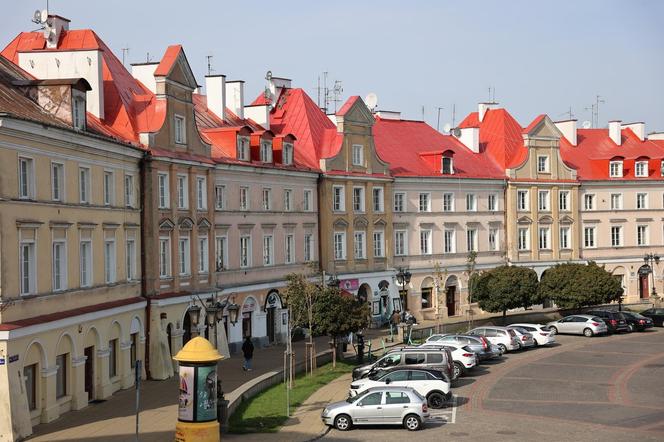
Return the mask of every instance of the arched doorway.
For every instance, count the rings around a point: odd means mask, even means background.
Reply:
[[[358,289],[357,296],[358,302],[366,304],[367,302],[370,306],[371,314],[374,316],[378,316],[381,312],[381,308],[379,300],[373,300],[371,295],[372,291],[370,286],[366,283],[362,283]]]
[[[256,301],[254,297],[250,296],[245,299],[242,308],[242,337],[244,338],[248,336],[251,337],[253,336],[253,317],[256,307]]]
[[[423,281],[421,285],[421,305],[420,309],[427,309],[433,307],[433,292],[434,280],[430,277],[426,277]]]
[[[189,313],[186,311],[183,320],[183,327],[182,344],[183,348],[189,340],[191,340],[192,336],[191,329],[191,322]]]
[[[448,277],[445,283],[445,300],[447,309],[447,313],[448,317],[455,316],[458,314],[458,281],[457,276],[453,275]]]
[[[172,357],[173,356],[172,347],[172,325],[173,324],[169,323],[166,328],[169,351],[169,353]]]
[[[282,302],[278,290],[271,290],[265,298],[265,303],[264,310],[266,313],[266,330],[268,341],[271,344],[277,341],[278,324],[277,319],[277,311],[282,308]]]

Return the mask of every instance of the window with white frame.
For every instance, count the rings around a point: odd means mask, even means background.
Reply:
[[[595,238],[596,228],[594,227],[584,227],[584,247],[587,248],[595,248],[596,246],[596,242]]]
[[[520,211],[525,211],[529,210],[529,191],[527,190],[518,190],[517,193],[517,210]]]
[[[180,236],[178,243],[178,255],[179,271],[179,275],[183,276],[187,276],[191,274],[191,250],[190,241],[188,236]]]
[[[274,243],[272,235],[263,235],[263,266],[272,266],[274,263]]]
[[[56,372],[55,379],[56,393],[55,397],[58,399],[65,397],[67,393],[67,378],[68,380],[67,372],[69,353],[59,354],[61,355],[56,356]]]
[[[469,211],[477,211],[477,202],[476,195],[474,194],[467,194],[466,197],[466,210]]]
[[[346,232],[334,232],[333,242],[334,246],[334,256],[335,260],[346,260]]]
[[[538,210],[541,211],[549,211],[550,209],[550,194],[548,190],[539,190],[538,193]]]
[[[623,176],[623,161],[610,161],[609,166],[610,177],[613,177],[618,178]]]
[[[309,262],[313,261],[314,255],[314,239],[313,234],[309,233],[305,233],[304,238],[304,262]]]
[[[35,232],[31,230],[30,235],[22,231],[19,250],[20,264],[20,283],[21,295],[33,294],[36,293],[36,275],[35,236],[34,238]],[[22,237],[25,235],[30,237]]]
[[[548,173],[550,172],[549,167],[549,157],[547,156],[538,156],[537,159],[538,173]]]
[[[364,145],[355,144],[353,145],[352,146],[352,164],[358,166],[363,166],[364,164]]]
[[[623,245],[623,241],[622,226],[611,226],[611,243],[612,247],[620,247]]]
[[[620,193],[612,193],[610,198],[611,204],[611,209],[614,210],[621,210],[623,207],[623,195]]]
[[[337,212],[341,212],[345,211],[345,188],[342,186],[333,186],[333,211]]]
[[[246,268],[252,266],[252,245],[251,236],[246,234],[240,235],[240,268]]]
[[[249,151],[249,147],[250,141],[248,136],[237,136],[237,156],[238,160],[245,161],[250,161]]]
[[[372,187],[373,203],[373,212],[380,213],[384,212],[384,191],[383,187]]]
[[[550,228],[548,227],[540,227],[539,230],[539,249],[542,250],[548,250],[551,248],[550,237]]]
[[[467,251],[478,251],[478,232],[476,228],[468,228],[466,232],[467,240]]]
[[[406,205],[406,201],[405,200],[406,196],[405,193],[401,192],[398,192],[394,193],[394,212],[405,212]]]
[[[262,206],[263,210],[267,211],[271,210],[271,189],[269,188],[263,188],[262,193]]]
[[[584,209],[587,210],[595,210],[595,195],[593,194],[585,194],[584,197]]]
[[[207,235],[199,235],[198,240],[198,274],[205,274],[209,272],[209,241]]]
[[[129,282],[136,279],[136,244],[134,238],[127,238],[125,246],[125,264],[126,278]]]
[[[395,256],[403,256],[407,255],[408,251],[407,244],[407,230],[395,230]]]
[[[215,260],[216,270],[220,271],[224,270],[228,268],[228,237],[225,235],[221,236],[216,236],[215,241]]]
[[[432,255],[432,231],[429,229],[420,230],[420,255]]]
[[[373,255],[377,258],[381,258],[385,257],[384,242],[384,231],[373,231]]]
[[[179,115],[174,115],[174,125],[175,143],[182,144],[186,143],[186,139],[185,118]]]
[[[312,190],[306,189],[305,189],[303,193],[303,210],[308,212],[309,211],[313,211],[313,194]]]
[[[453,164],[453,158],[450,156],[443,156],[441,162],[441,173],[444,174],[452,174],[454,173]]]
[[[563,190],[559,191],[559,210],[562,211],[569,211],[570,203],[570,191],[566,190]]]
[[[452,193],[443,193],[442,198],[442,210],[445,212],[453,212],[454,210],[454,194]]]
[[[80,241],[79,248],[79,269],[80,287],[88,287],[92,285],[93,276],[92,253],[92,243],[88,232],[88,236]]]
[[[124,191],[125,207],[135,207],[134,188],[134,176],[129,174],[124,174]]]
[[[159,264],[160,278],[167,278],[171,276],[171,254],[170,237],[166,236],[160,236],[159,241]]]
[[[365,191],[364,187],[353,187],[353,208],[354,212],[359,212],[361,213],[365,211],[365,195],[364,191]]]
[[[53,162],[51,166],[52,201],[64,201],[64,165],[60,163]]]
[[[72,108],[73,128],[80,130],[86,130],[86,100],[80,97],[75,97],[72,101]]]
[[[24,157],[19,157],[19,198],[24,199],[35,199],[35,188],[34,163],[33,159]]]
[[[353,236],[354,240],[354,259],[366,259],[366,231],[355,231]]]
[[[292,211],[293,209],[292,195],[293,193],[291,189],[284,189],[284,211]]]
[[[81,204],[91,204],[91,173],[89,167],[79,167],[79,199]]]
[[[185,174],[178,174],[176,178],[177,204],[178,209],[188,209],[188,176]]]
[[[109,171],[104,171],[103,178],[103,187],[104,205],[113,205],[114,201],[114,176],[113,172]]]
[[[286,264],[291,264],[295,262],[295,258],[294,254],[295,250],[295,243],[293,234],[287,234],[285,237],[285,251],[284,249],[285,260],[284,258]]]
[[[198,176],[200,177],[196,177],[196,184],[197,206],[197,210],[207,210],[207,182],[206,177],[202,177]]]
[[[498,209],[497,200],[497,196],[494,194],[489,194],[488,197],[488,210],[491,211],[497,211]]]
[[[499,234],[498,229],[494,228],[490,228],[488,232],[488,242],[489,250],[492,251],[497,251],[498,249]]]
[[[245,186],[241,186],[240,188],[239,197],[240,201],[239,202],[240,210],[244,211],[249,210],[250,206],[249,193],[249,188]]]
[[[456,253],[456,246],[455,231],[452,229],[444,229],[444,242],[443,247],[444,253]]]
[[[635,176],[638,177],[647,177],[648,175],[648,167],[649,163],[646,159],[646,161],[637,161],[635,164]]]
[[[283,143],[282,150],[282,164],[285,165],[292,165],[293,163],[293,155],[294,149],[293,144],[289,143]]]
[[[645,246],[649,244],[649,229],[647,225],[638,225],[637,228],[637,245],[640,246]]]
[[[272,142],[269,140],[261,140],[260,147],[260,161],[266,163],[272,163]]]
[[[215,209],[220,210],[221,210],[225,209],[226,193],[226,189],[225,185],[216,185],[215,188]]]
[[[570,231],[571,231],[570,227],[566,226],[562,226],[559,230],[560,235],[559,238],[559,244],[561,249],[570,249]]]
[[[431,194],[427,192],[428,193],[420,193],[419,196],[419,212],[430,212],[431,210]]]
[[[67,263],[66,242],[66,238],[61,238],[63,239],[54,240],[52,244],[52,277],[53,291],[61,291],[67,289]]]
[[[523,251],[530,250],[530,231],[529,227],[518,227],[518,250]]]
[[[114,239],[106,238],[104,245],[104,269],[105,281],[108,285],[108,283],[112,283],[116,281],[116,245]]]
[[[169,201],[170,196],[169,195],[169,181],[167,173],[158,173],[158,193],[159,197],[158,202],[158,207],[161,209],[167,208],[170,206]]]
[[[648,194],[646,193],[637,193],[636,197],[636,208],[639,209],[647,209],[648,207]]]

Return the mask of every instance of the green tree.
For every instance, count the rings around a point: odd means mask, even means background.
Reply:
[[[306,357],[309,361],[309,366],[312,374],[316,365],[315,350],[313,339],[313,310],[317,297],[320,292],[320,287],[309,280],[307,276],[303,274],[292,273],[286,276],[287,285],[283,295],[289,310],[289,328],[292,330],[297,327],[305,327],[309,329],[309,344],[308,351],[312,354],[307,354]],[[291,344],[289,341],[289,349]]]
[[[554,301],[558,307],[568,309],[577,309],[582,307],[608,303],[619,300],[623,294],[623,290],[619,281],[612,274],[592,261],[587,264],[563,263],[550,268],[543,275],[538,288],[541,299],[548,298]]]
[[[515,266],[500,266],[473,276],[470,281],[473,291],[473,297],[482,310],[494,313],[503,312],[503,323],[505,323],[507,310],[521,307],[526,308],[539,302],[537,273],[530,268]]]

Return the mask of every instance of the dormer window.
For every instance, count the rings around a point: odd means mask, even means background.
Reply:
[[[452,174],[454,173],[453,164],[453,160],[452,156],[446,155],[445,154],[442,158],[441,171],[442,174]]]
[[[364,149],[363,145],[355,144],[352,147],[352,164],[356,166],[364,166]]]
[[[85,130],[86,128],[86,103],[84,98],[78,97],[74,97],[72,101],[72,120],[74,129]]]
[[[185,117],[178,115],[174,115],[174,127],[175,143],[182,144],[186,143],[185,128]]]
[[[282,164],[285,165],[292,165],[293,163],[293,158],[294,148],[293,144],[289,143],[284,143],[282,149]]]
[[[272,145],[271,141],[267,140],[262,140],[260,146],[260,161],[266,163],[272,163]]]
[[[648,161],[646,160],[639,160],[641,161],[636,161],[635,166],[635,176],[638,177],[647,177],[648,175]]]
[[[249,137],[245,136],[237,136],[237,159],[243,161],[249,161]]]
[[[612,160],[614,161],[610,161],[610,177],[615,178],[624,176],[623,175],[623,161],[621,160]]]

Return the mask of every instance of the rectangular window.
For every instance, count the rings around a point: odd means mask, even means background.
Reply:
[[[637,228],[637,245],[640,246],[645,246],[649,244],[648,231],[648,226],[646,225],[638,225]]]
[[[109,341],[109,377],[114,379],[117,375],[117,365],[118,360],[117,357],[117,353],[118,339],[114,339]]]
[[[56,399],[59,399],[67,395],[67,366],[68,354],[62,354],[57,356],[56,357],[56,365],[57,369],[56,376]]]
[[[488,210],[491,211],[497,211],[498,209],[497,203],[497,199],[496,195],[492,194],[489,194],[488,197]]]
[[[561,250],[562,249],[569,249],[570,247],[570,227],[560,227],[559,231],[560,235],[560,241],[559,241]]]
[[[570,192],[567,190],[563,190],[559,191],[559,210],[562,211],[569,211],[570,203]]]
[[[72,101],[72,111],[73,125],[75,129],[82,130],[86,130],[86,101],[79,97],[75,97]]]
[[[551,248],[550,243],[550,228],[548,227],[540,227],[539,230],[539,249],[542,250],[548,250]]]
[[[492,251],[497,251],[498,249],[498,236],[499,234],[497,229],[493,228],[492,228],[490,229],[489,230],[488,236],[489,250]]]
[[[29,158],[19,157],[19,198],[24,199],[35,199],[34,170],[34,164],[33,160]]]
[[[523,251],[530,249],[530,235],[528,227],[518,227],[518,250]]]
[[[79,254],[80,262],[80,287],[88,287],[92,285],[92,243],[90,240],[80,241],[80,250]]]
[[[550,201],[549,195],[549,191],[547,190],[539,190],[538,193],[538,210],[541,211],[549,211],[550,209],[549,201]]]
[[[113,172],[108,171],[104,171],[103,180],[103,185],[104,205],[113,205],[114,201],[114,177]]]
[[[174,117],[174,121],[175,143],[182,144],[186,143],[185,132],[185,118],[176,114]]]
[[[616,193],[612,194],[611,195],[611,209],[614,210],[621,210],[623,207],[623,198],[622,194]]]
[[[270,266],[274,264],[274,252],[273,235],[264,235],[263,238],[263,266]]]
[[[197,210],[207,210],[207,182],[206,177],[196,177],[196,184],[197,206]]]
[[[171,261],[170,257],[171,253],[170,246],[170,238],[164,237],[160,237],[159,244],[159,260],[160,278],[166,278],[170,277],[171,273]]]
[[[397,212],[405,212],[405,194],[401,192],[397,193],[394,193],[394,211]]]
[[[537,159],[538,169],[538,173],[549,173],[549,157],[547,156],[538,156]]]
[[[177,205],[178,209],[188,209],[188,175],[177,175],[176,186],[177,184]]]
[[[610,177],[622,177],[623,175],[623,165],[622,161],[611,161],[610,164]]]
[[[595,210],[595,195],[593,194],[585,194],[584,197],[584,209],[587,210]]]
[[[242,235],[240,238],[240,268],[246,268],[251,266],[251,257],[252,249],[251,240],[251,236],[247,235]]]
[[[237,136],[237,158],[242,161],[249,161],[249,137],[245,136]]]
[[[362,231],[355,231],[354,234],[354,259],[366,259],[366,232]]]
[[[292,211],[293,206],[292,199],[292,190],[288,189],[284,189],[284,211]]]
[[[249,210],[250,206],[249,193],[249,188],[241,185],[239,195],[240,200],[239,204],[240,206],[240,210],[244,211]]]
[[[51,166],[52,195],[52,200],[57,201],[64,201],[64,165],[59,163],[52,163]]]
[[[466,210],[469,211],[477,211],[477,203],[476,196],[473,194],[467,194],[466,197]]]
[[[611,226],[611,243],[613,247],[621,247],[623,244],[622,227],[620,226]]]
[[[91,191],[90,168],[86,167],[79,167],[79,195],[81,204],[89,204],[91,201]]]
[[[126,174],[124,177],[124,187],[125,207],[135,207],[134,192],[134,176]]]
[[[646,193],[637,193],[637,201],[636,208],[639,209],[647,209],[648,207],[648,194]]]
[[[313,209],[313,194],[312,190],[304,190],[303,209],[305,211],[312,211]]]
[[[337,212],[341,212],[345,211],[345,190],[343,186],[333,186],[333,211]]]
[[[373,234],[374,257],[381,258],[385,257],[384,244],[384,235],[383,231],[374,231]]]
[[[198,274],[205,274],[209,272],[209,244],[207,236],[199,236],[198,241]]]
[[[432,254],[432,245],[431,241],[432,231],[430,230],[420,230],[420,251],[421,255],[428,255]]]
[[[289,165],[293,164],[293,154],[294,148],[292,144],[288,143],[283,143],[282,152],[282,164],[285,165]]]
[[[451,229],[446,229],[444,232],[444,253],[456,253],[456,246],[455,231]]]
[[[23,376],[25,380],[25,384],[29,411],[36,410],[37,404],[37,364],[32,364],[24,367],[23,372]]]
[[[334,254],[335,260],[346,260],[346,232],[334,232]]]
[[[168,173],[158,173],[158,181],[159,201],[158,205],[160,209],[164,209],[170,207],[169,200],[170,196],[169,191]]]
[[[22,240],[20,246],[20,258],[21,266],[20,270],[21,284],[21,295],[36,293],[36,271],[35,248],[35,244],[33,240]]]
[[[395,255],[399,256],[403,256],[407,255],[407,232],[404,230],[395,230]]]
[[[635,176],[638,177],[647,177],[648,175],[648,161],[637,161],[635,164]]]
[[[525,211],[529,210],[529,191],[527,190],[518,190],[517,193],[517,210],[520,211]]]
[[[313,261],[314,253],[314,247],[313,234],[309,233],[308,233],[304,235],[304,262],[309,262]]]
[[[442,210],[446,212],[450,212],[454,211],[454,194],[452,193],[444,193],[443,196],[443,203]]]
[[[266,163],[272,163],[272,148],[271,141],[267,140],[262,140],[260,146],[260,161]]]
[[[191,271],[190,262],[190,243],[188,237],[181,237],[178,242],[178,253],[179,271],[179,275],[190,275]]]
[[[379,213],[384,212],[384,191],[382,187],[373,187],[372,191],[373,197],[373,211]]]
[[[452,158],[448,156],[443,156],[441,160],[441,173],[444,174],[452,174],[454,173],[453,164],[453,158]]]
[[[106,284],[116,282],[116,259],[115,240],[106,240],[104,244],[104,257],[105,279]]]
[[[269,188],[263,188],[262,193],[262,207],[264,211],[268,211],[271,210],[271,189]]]
[[[352,147],[352,164],[358,166],[363,166],[364,164],[364,150],[363,145],[354,144]]]
[[[365,206],[364,187],[353,187],[353,211],[361,213],[365,211]]]
[[[469,229],[466,231],[467,235],[467,251],[476,251],[478,250],[477,239],[478,241],[477,229],[472,228],[474,229]]]
[[[596,247],[595,236],[595,231],[596,231],[595,227],[584,227],[584,247],[587,248],[594,248]]]
[[[215,259],[216,265],[216,270],[220,271],[224,270],[228,268],[228,257],[227,236],[217,236],[216,239]]]
[[[291,264],[295,262],[295,258],[294,253],[295,246],[294,235],[292,234],[287,234],[285,238],[285,264]]]
[[[220,210],[221,210],[225,209],[226,193],[226,189],[224,185],[218,185],[216,186],[215,187],[215,209]]]
[[[128,281],[135,280],[136,278],[136,254],[135,239],[128,239],[126,242],[126,276]]]
[[[66,246],[66,241],[57,241],[53,242],[52,257],[52,261],[53,291],[59,291],[67,289],[67,269]]]
[[[431,197],[430,193],[420,193],[419,196],[419,211],[422,212],[431,212],[431,200],[430,202]]]

